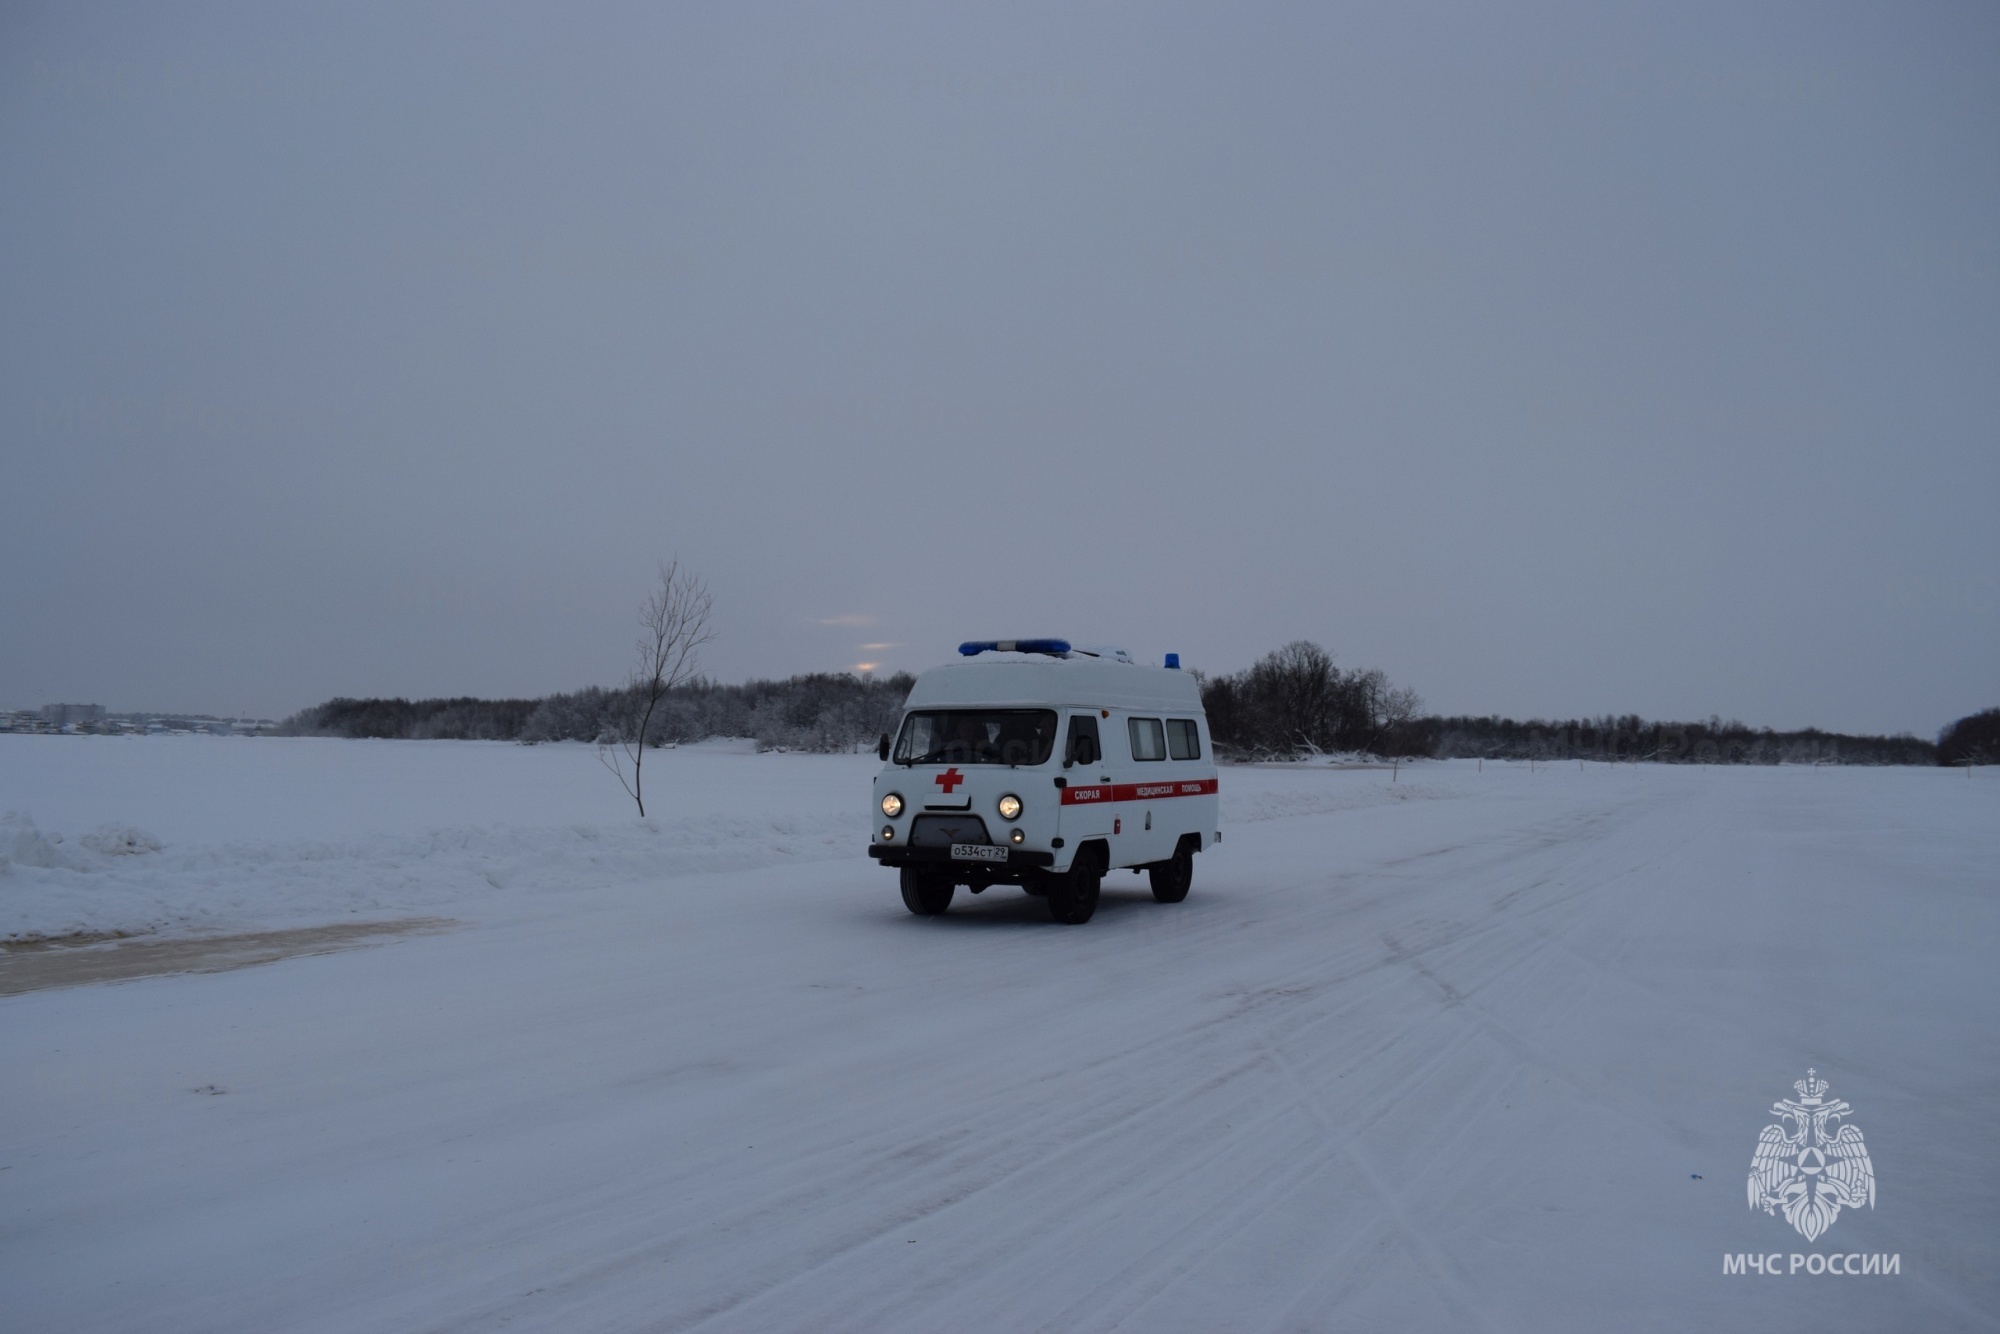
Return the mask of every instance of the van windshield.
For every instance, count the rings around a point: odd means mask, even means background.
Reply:
[[[971,710],[925,710],[906,715],[893,755],[894,762],[905,764],[973,764],[1040,765],[1049,759],[1058,726],[1054,710],[1020,709],[975,709]]]

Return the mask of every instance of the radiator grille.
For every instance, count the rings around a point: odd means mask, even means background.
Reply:
[[[984,820],[978,815],[968,814],[927,814],[918,816],[913,822],[909,842],[910,846],[947,846],[954,843],[986,844],[991,842]]]

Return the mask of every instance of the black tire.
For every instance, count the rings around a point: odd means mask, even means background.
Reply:
[[[1049,877],[1046,901],[1051,918],[1057,923],[1075,925],[1087,923],[1094,914],[1100,897],[1102,871],[1094,854],[1088,850],[1080,852],[1069,873]]]
[[[900,885],[903,901],[910,912],[919,916],[936,916],[945,912],[953,898],[955,886],[947,876],[935,870],[905,865],[900,871]]]
[[[1175,904],[1184,901],[1191,887],[1193,868],[1193,849],[1185,839],[1177,846],[1171,860],[1150,865],[1149,874],[1152,892],[1157,902],[1164,904]]]

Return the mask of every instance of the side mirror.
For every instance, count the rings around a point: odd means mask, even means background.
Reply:
[[[877,750],[879,759],[885,762],[888,760],[890,752],[890,739],[887,733],[882,733],[879,739]]]

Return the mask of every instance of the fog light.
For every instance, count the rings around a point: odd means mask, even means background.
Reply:
[[[1011,841],[1016,844],[1021,844],[1024,840],[1024,835],[1023,831],[1019,829],[1014,829],[1011,834]]]
[[[1018,818],[1022,809],[1021,799],[1016,795],[1010,793],[1001,797],[997,803],[997,810],[1002,818],[1010,821]]]
[[[895,834],[894,826],[885,826],[882,831],[880,836],[882,841],[887,842],[893,841]]]
[[[905,803],[899,794],[892,792],[883,796],[880,805],[883,814],[892,819],[896,818],[901,812]]]

